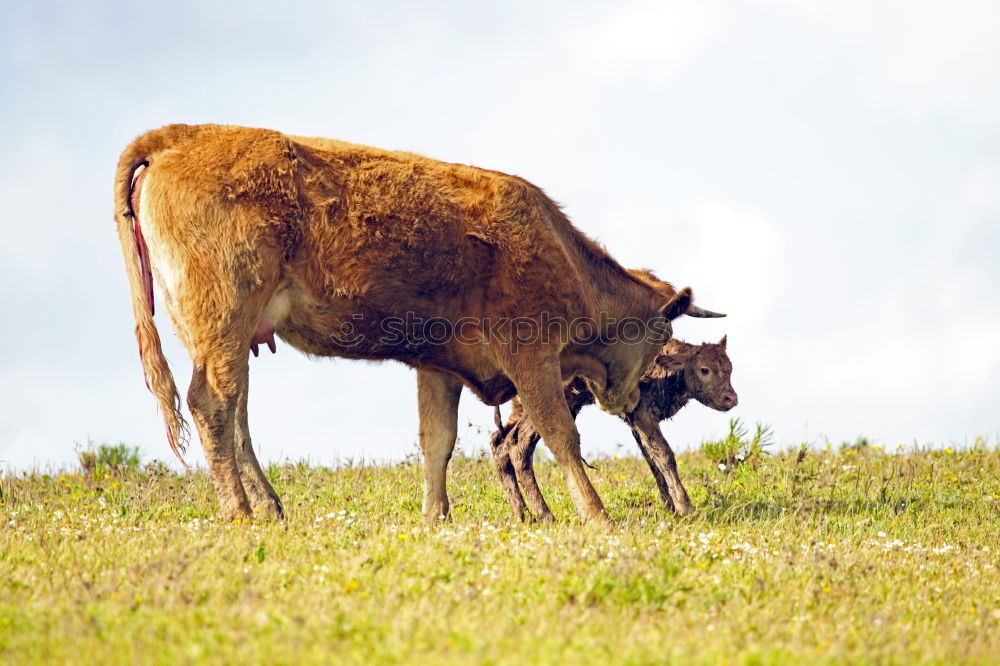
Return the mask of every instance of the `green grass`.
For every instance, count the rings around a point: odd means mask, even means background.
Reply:
[[[772,445],[770,427],[759,422],[755,425],[755,434],[750,438],[747,428],[739,418],[731,418],[729,422],[729,434],[721,440],[705,442],[701,448],[706,458],[718,465],[729,466],[734,466],[745,463],[753,463],[766,453],[765,449]]]
[[[579,526],[553,463],[539,463],[540,480],[561,523],[541,526],[512,522],[489,461],[457,459],[451,467],[452,522],[432,527],[420,524],[420,466],[317,468],[297,464],[269,469],[291,515],[284,524],[218,524],[210,482],[204,473],[179,475],[125,466],[119,475],[26,475],[0,480],[0,664],[359,663],[557,663],[790,664],[996,663],[1000,657],[1000,451],[976,450],[887,454],[872,446],[761,457],[755,464],[721,470],[700,452],[681,456],[681,471],[697,509],[692,517],[678,520],[661,510],[653,481],[641,459],[601,459],[591,474],[617,525],[609,530]]]

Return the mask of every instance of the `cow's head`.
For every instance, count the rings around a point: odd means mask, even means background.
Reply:
[[[655,358],[672,334],[672,320],[685,313],[692,301],[691,288],[685,288],[670,297],[653,315],[642,330],[627,334],[623,328],[620,337],[607,347],[602,355],[607,369],[606,381],[602,387],[585,378],[600,408],[608,413],[619,415],[632,411],[638,403],[640,396],[638,384],[644,370]]]
[[[738,397],[731,383],[732,364],[726,352],[727,339],[725,336],[716,344],[691,345],[673,340],[664,347],[662,353],[656,357],[656,364],[666,369],[668,374],[677,374],[682,373],[688,390],[693,398],[707,406],[720,411],[727,411],[737,405]]]

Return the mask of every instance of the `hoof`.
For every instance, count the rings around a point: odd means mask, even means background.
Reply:
[[[253,513],[248,503],[242,503],[234,507],[223,508],[222,515],[225,521],[233,523],[249,523],[253,517]]]
[[[549,511],[545,511],[537,516],[533,517],[532,522],[542,524],[554,524],[556,520],[553,514]]]
[[[682,510],[676,510],[675,515],[679,518],[686,517],[684,518],[694,516],[696,512],[695,508],[691,504]]]
[[[667,504],[666,507],[669,512],[672,512],[678,516],[683,516],[688,515],[692,512],[694,508],[690,500],[682,501],[676,501],[676,500]]]
[[[285,511],[281,500],[275,495],[268,495],[259,502],[254,502],[254,511],[257,518],[265,520],[272,520],[281,521],[285,519]]]
[[[606,511],[602,509],[584,520],[586,527],[599,530],[615,526]]]
[[[422,513],[423,519],[425,523],[438,523],[450,520],[450,504],[447,499],[431,499],[425,497]]]

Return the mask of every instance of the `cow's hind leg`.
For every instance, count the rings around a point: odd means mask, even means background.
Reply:
[[[581,454],[579,433],[565,398],[561,370],[557,356],[540,359],[522,351],[514,361],[508,373],[517,387],[519,395],[528,415],[564,473],[572,501],[581,520],[607,523],[609,519],[602,502],[587,475]]]
[[[423,513],[425,521],[448,517],[450,508],[446,488],[447,469],[457,437],[458,407],[462,385],[458,380],[445,373],[420,369],[417,374],[419,421],[419,440],[424,459],[424,490]]]
[[[284,510],[281,500],[266,477],[254,453],[249,432],[247,403],[249,381],[245,378],[242,385],[237,406],[236,417],[235,453],[242,483],[256,514],[280,519],[284,517]]]
[[[249,432],[246,407],[249,379],[248,359],[251,341],[269,296],[274,290],[274,280],[262,281],[256,286],[246,277],[250,271],[240,266],[233,275],[203,274],[192,284],[203,284],[213,279],[216,288],[215,299],[192,299],[183,305],[179,318],[186,326],[188,345],[194,364],[188,403],[195,421],[224,516],[235,519],[250,518],[253,506],[268,515],[279,516],[283,513],[280,501],[264,475],[253,453]]]
[[[188,404],[198,430],[211,476],[218,496],[223,516],[229,520],[248,519],[252,516],[252,510],[239,473],[234,444],[237,429],[236,413],[242,387],[246,380],[247,351],[233,349],[228,353],[212,345],[207,353],[195,356],[193,373],[188,395]]]
[[[285,250],[282,227],[276,218],[290,220],[294,212],[277,188],[281,169],[274,170],[274,178],[262,178],[245,164],[234,173],[226,173],[220,182],[218,165],[206,163],[192,152],[173,152],[154,158],[141,188],[140,214],[151,265],[164,294],[167,310],[195,366],[187,398],[224,515],[230,518],[250,518],[252,508],[241,478],[236,446],[239,431],[249,451],[249,438],[245,433],[245,418],[236,417],[247,388],[249,350],[268,303],[279,287]],[[216,196],[206,193],[227,191],[247,185],[257,178],[253,196]],[[246,475],[252,496],[257,494],[256,473]],[[262,203],[266,201],[267,217],[262,219]]]

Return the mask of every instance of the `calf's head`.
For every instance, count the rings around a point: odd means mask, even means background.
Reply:
[[[727,411],[738,404],[738,397],[731,383],[732,364],[726,352],[727,339],[725,335],[717,344],[690,345],[673,339],[663,349],[663,353],[656,357],[656,364],[666,369],[671,374],[682,373],[688,391],[692,397],[707,406],[720,411]]]

